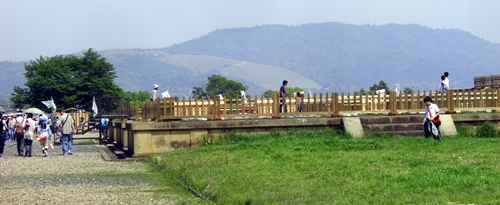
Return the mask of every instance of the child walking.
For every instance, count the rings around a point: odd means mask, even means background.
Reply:
[[[302,92],[298,92],[296,93],[297,103],[297,108],[298,112],[302,112],[303,107],[302,102],[304,97],[304,93]]]
[[[423,121],[424,130],[425,138],[429,138],[432,134],[435,140],[441,141],[438,129],[442,122],[438,121],[439,117],[439,111],[440,111],[437,105],[433,103],[431,97],[427,96],[423,100],[426,105],[425,110],[425,117]]]
[[[50,141],[52,137],[52,133],[50,128],[48,124],[48,119],[46,116],[42,116],[40,119],[38,129],[38,135],[37,140],[39,140],[42,147],[42,157],[47,157],[48,155],[48,146]]]

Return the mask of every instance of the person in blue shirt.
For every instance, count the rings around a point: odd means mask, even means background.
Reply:
[[[108,119],[106,118],[101,118],[100,121],[100,135],[103,136],[107,136],[105,135],[107,132],[107,125]]]
[[[52,138],[52,133],[50,127],[50,126],[48,123],[49,119],[45,116],[41,116],[39,122],[38,128],[37,131],[38,131],[37,136],[37,140],[41,142],[40,143],[42,147],[42,157],[47,157],[48,155],[48,147],[49,143]]]

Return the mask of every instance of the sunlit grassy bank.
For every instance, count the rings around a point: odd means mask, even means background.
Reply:
[[[431,139],[417,138],[376,138],[352,139],[332,130],[316,131],[299,131],[291,130],[287,133],[273,133],[257,136],[232,134],[225,136],[217,143],[208,143],[203,147],[167,153],[149,158],[164,170],[159,173],[173,182],[175,178],[181,180],[218,204],[416,204],[429,203],[433,204],[462,203],[500,204],[500,138],[446,138],[440,143]]]

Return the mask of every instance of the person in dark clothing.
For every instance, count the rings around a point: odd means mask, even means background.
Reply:
[[[282,86],[280,88],[280,108],[279,112],[282,113],[283,111],[283,109],[282,108],[284,103],[283,102],[282,98],[285,97],[286,97],[286,91],[285,87],[287,86],[288,82],[287,80],[284,80]]]
[[[0,129],[0,157],[4,156],[3,155],[5,143],[5,136],[4,131],[6,131],[6,127],[2,124]],[[4,118],[3,117],[3,113],[0,112],[0,119]]]
[[[21,127],[24,127],[24,120],[25,120],[22,116],[22,112],[18,112],[17,114],[17,118],[15,118],[16,123],[15,130],[14,134],[16,139],[17,145],[18,156],[24,156],[24,148],[25,144],[24,135],[24,129],[20,129],[18,133],[18,123],[21,123]]]

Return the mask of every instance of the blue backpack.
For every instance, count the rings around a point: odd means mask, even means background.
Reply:
[[[52,133],[50,128],[47,124],[48,119],[44,116],[43,115],[40,119],[39,125],[38,128],[38,132],[39,134],[46,133],[48,134],[50,140],[52,136]]]

